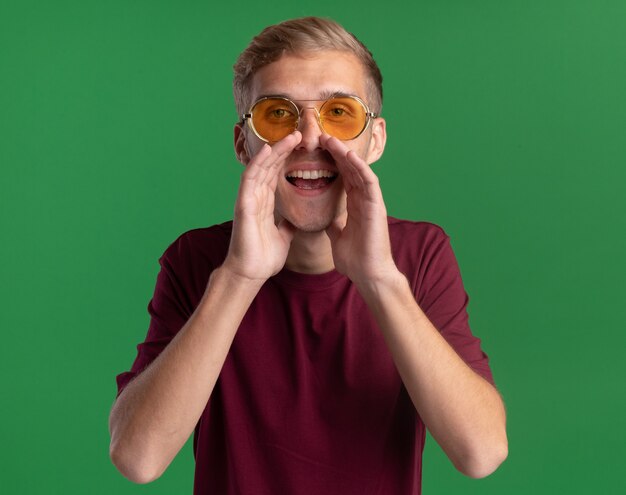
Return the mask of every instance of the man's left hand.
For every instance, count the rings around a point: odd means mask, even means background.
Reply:
[[[378,178],[367,163],[355,152],[338,139],[324,134],[320,138],[320,143],[333,157],[338,167],[347,196],[347,218],[338,218],[325,230],[331,241],[333,258],[336,269],[352,280],[357,286],[374,283],[397,276],[398,272],[391,253],[386,210]]]

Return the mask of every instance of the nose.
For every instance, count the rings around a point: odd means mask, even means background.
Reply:
[[[319,138],[322,134],[322,130],[319,123],[317,111],[315,107],[306,107],[301,109],[298,129],[302,135],[302,139],[296,149],[302,149],[308,151],[312,151],[319,148]]]

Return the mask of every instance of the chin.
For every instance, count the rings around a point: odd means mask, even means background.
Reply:
[[[306,233],[317,233],[324,232],[327,228],[332,222],[332,219],[312,219],[305,219],[297,220],[295,219],[292,221],[288,219],[290,222],[298,231]]]
[[[286,216],[286,220],[290,222],[298,231],[311,234],[324,232],[340,214],[334,213],[333,214],[321,215],[308,215]]]
[[[345,201],[319,203],[319,202],[312,201],[307,203],[288,208],[283,208],[283,204],[279,203],[276,211],[279,218],[283,218],[286,220],[299,231],[305,233],[317,233],[324,232],[336,219],[345,215],[346,209]]]

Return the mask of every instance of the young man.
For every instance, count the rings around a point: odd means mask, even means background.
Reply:
[[[447,236],[436,225],[388,219],[378,181],[369,166],[382,155],[386,140],[385,121],[379,116],[382,100],[382,77],[368,50],[334,21],[306,17],[270,27],[254,39],[235,65],[234,93],[241,120],[234,128],[235,151],[244,168],[232,222],[183,234],[163,255],[155,293],[150,305],[151,325],[131,371],[118,376],[119,395],[110,417],[112,461],[124,475],[135,482],[148,482],[160,476],[195,428],[195,494],[420,494],[422,453],[426,426],[460,472],[478,478],[492,473],[507,455],[504,407],[492,379],[487,360],[467,326],[467,299]]]

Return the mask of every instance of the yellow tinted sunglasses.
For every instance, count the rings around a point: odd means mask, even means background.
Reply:
[[[304,102],[322,102],[322,106],[303,107],[299,108],[294,101],[284,97],[274,96],[259,98],[251,107],[248,113],[242,115],[242,123],[249,122],[250,127],[259,138],[265,142],[272,143],[279,141],[297,129],[303,110],[310,108],[315,110],[319,126],[325,133],[345,141],[355,139],[368,127],[370,120],[376,116],[361,99],[355,96],[334,96],[324,101],[320,100],[297,100]]]

